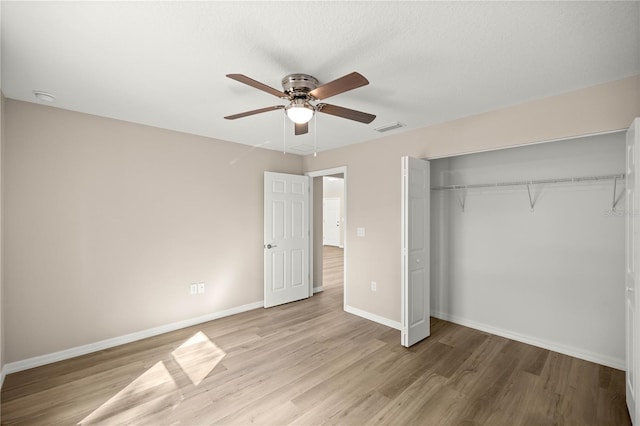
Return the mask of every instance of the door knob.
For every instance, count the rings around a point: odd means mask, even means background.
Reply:
[[[267,244],[266,247],[268,249],[274,248],[278,246],[277,245]]]

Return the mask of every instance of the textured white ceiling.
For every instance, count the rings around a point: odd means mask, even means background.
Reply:
[[[397,121],[407,124],[400,132],[572,90],[640,74],[640,2],[170,2],[1,2],[2,90],[6,97],[37,103],[31,91],[42,90],[55,94],[57,107],[272,149],[282,149],[285,120],[280,110],[232,121],[222,119],[227,115],[283,103],[280,99],[224,77],[227,73],[241,73],[280,90],[283,76],[295,72],[313,75],[324,83],[356,70],[369,79],[370,85],[331,98],[326,102],[378,115],[370,126],[319,113],[316,123],[318,151],[383,137],[372,129]],[[308,135],[295,136],[287,121],[286,142],[289,152],[305,154],[314,146],[313,120]]]

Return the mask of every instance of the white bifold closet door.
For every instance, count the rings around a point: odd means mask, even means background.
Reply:
[[[402,322],[401,345],[408,347],[424,339],[430,335],[430,243],[429,239],[430,223],[430,165],[428,161],[409,157],[402,157],[402,269],[401,273],[402,287],[402,303],[401,310]]]
[[[640,279],[639,263],[640,251],[639,233],[640,211],[637,190],[640,186],[640,176],[637,169],[639,162],[640,155],[638,151],[640,144],[640,118],[636,118],[627,132],[626,139],[626,181],[625,198],[626,244],[625,279],[626,283],[625,304],[626,330],[625,329],[626,351],[626,399],[629,412],[632,421],[635,425],[639,425],[638,416],[640,412],[638,393],[639,367],[640,361],[639,346],[640,320],[637,310],[639,304],[638,283]]]

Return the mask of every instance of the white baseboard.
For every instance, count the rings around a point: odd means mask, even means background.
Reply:
[[[104,340],[52,353],[34,357],[19,361],[7,363],[2,370],[2,380],[5,375],[76,357],[154,336],[199,324],[221,318],[255,309],[264,307],[264,301],[256,302],[201,316],[172,323],[137,332]]]
[[[621,370],[625,370],[625,360],[611,357],[574,347],[525,335],[515,332],[498,328],[464,318],[438,311],[432,311],[430,316],[464,326],[524,343],[592,362]]]
[[[323,287],[321,286],[317,287],[314,287],[313,290],[313,294],[315,294],[323,291]]]
[[[384,317],[379,316],[353,307],[345,304],[344,309],[347,312],[361,317],[378,323],[401,331],[401,323],[399,322],[390,320]]]
[[[6,369],[4,365],[0,370],[0,389],[2,388],[6,375]]]

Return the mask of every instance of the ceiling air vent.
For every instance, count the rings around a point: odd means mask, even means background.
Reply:
[[[373,129],[378,132],[383,133],[397,129],[403,127],[405,127],[405,124],[399,122],[395,122]]]

